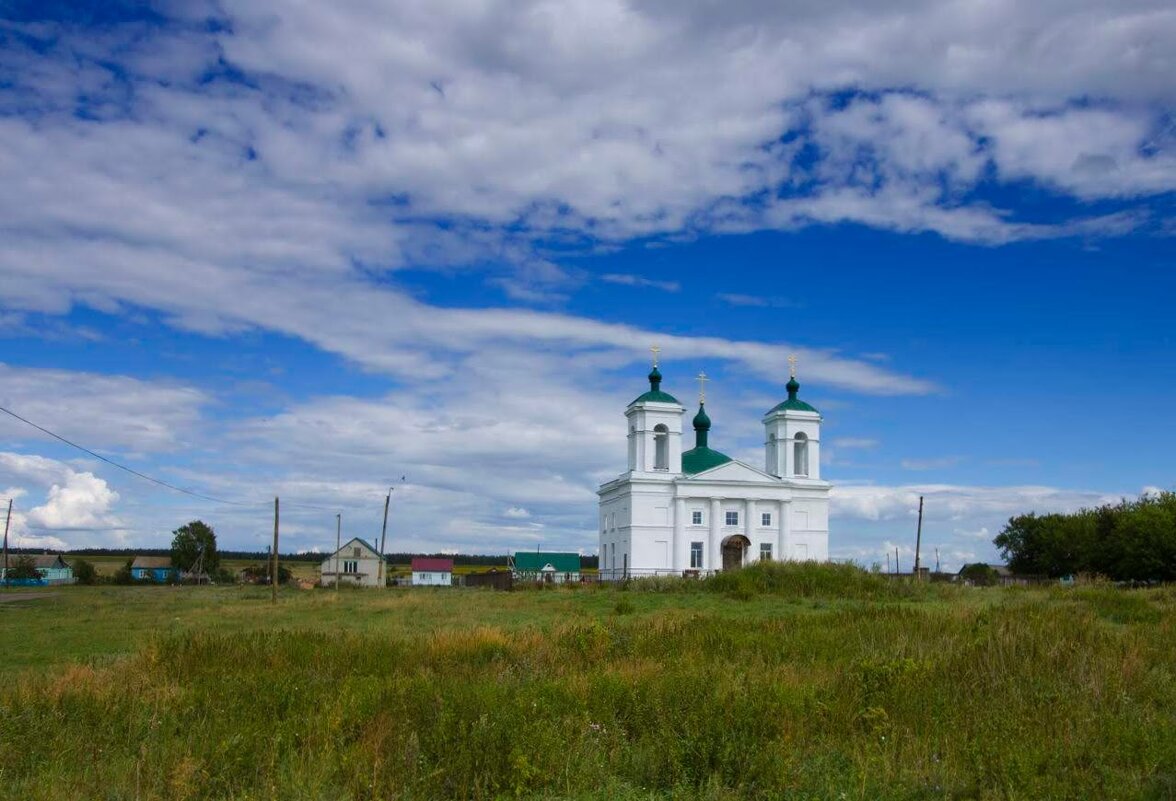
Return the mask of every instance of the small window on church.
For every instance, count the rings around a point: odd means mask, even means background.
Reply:
[[[808,441],[807,437],[802,431],[796,434],[794,441],[794,474],[798,476],[805,476],[809,475],[808,462]]]
[[[735,526],[739,525],[739,515],[738,511],[727,511],[725,514],[725,524],[728,526]]]
[[[668,445],[669,431],[667,426],[663,424],[659,424],[654,428],[655,450],[655,458],[654,469],[659,470],[668,470]]]
[[[691,542],[690,561],[690,565],[692,569],[701,569],[703,566],[703,542]]]
[[[772,517],[771,513],[765,513],[767,512],[761,514],[761,526],[766,527],[770,527],[772,524]]]
[[[760,561],[768,561],[772,559],[772,545],[769,543],[761,543],[760,548]]]
[[[692,512],[692,525],[699,526],[703,524],[703,515],[702,511],[697,510]]]

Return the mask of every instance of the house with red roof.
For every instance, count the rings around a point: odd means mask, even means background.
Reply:
[[[452,581],[454,561],[450,558],[418,557],[411,560],[412,586],[451,586]]]

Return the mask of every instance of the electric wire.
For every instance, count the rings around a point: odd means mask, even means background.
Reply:
[[[26,418],[7,408],[0,406],[0,411],[62,442],[99,460],[144,480],[183,494],[210,502],[243,507],[254,507],[264,504],[268,505],[271,501],[237,501],[220,498],[184,488],[146,474],[111,459],[66,438]],[[337,512],[339,508],[293,502],[284,502],[283,506]]]

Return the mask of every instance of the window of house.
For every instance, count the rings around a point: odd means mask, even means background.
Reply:
[[[798,476],[805,476],[809,475],[808,462],[808,437],[802,432],[798,432],[795,437],[794,442],[794,474]]]
[[[769,543],[761,543],[760,548],[760,560],[772,560],[772,545]]]
[[[668,441],[669,431],[667,426],[663,424],[658,424],[654,429],[655,453],[654,470],[668,470]]]
[[[761,514],[761,526],[766,527],[770,527],[772,524],[772,517],[771,513],[766,512]]]
[[[353,557],[358,560],[361,556],[361,547],[353,547]]]
[[[725,524],[728,526],[737,526],[739,523],[739,515],[738,511],[727,511],[725,514]]]
[[[703,515],[702,511],[692,511],[692,525],[703,525]]]
[[[694,569],[701,569],[703,566],[703,542],[691,542],[690,559],[690,566]]]
[[[420,575],[422,581],[431,581],[431,573],[423,572],[418,575]]]
[[[356,561],[346,560],[343,564],[343,572],[352,574],[358,572],[358,564]]]

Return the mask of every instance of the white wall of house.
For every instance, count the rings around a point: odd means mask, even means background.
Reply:
[[[452,586],[452,573],[447,571],[414,571],[412,574],[412,586]]]

